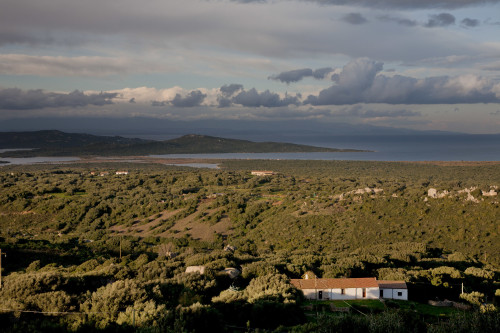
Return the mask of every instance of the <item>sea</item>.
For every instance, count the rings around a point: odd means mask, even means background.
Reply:
[[[321,152],[299,153],[235,153],[213,154],[179,154],[151,155],[155,157],[170,158],[196,158],[219,159],[269,159],[278,160],[282,159],[311,160],[348,160],[371,161],[500,161],[500,135],[393,135],[389,136],[330,136],[318,140],[298,141],[293,143],[307,144],[321,147],[366,150],[371,152]]]
[[[454,135],[448,134],[446,135],[409,135],[371,136],[367,135],[357,136],[330,136],[306,140],[297,140],[292,143],[304,144],[322,147],[365,150],[371,150],[367,152],[321,152],[299,153],[235,153],[213,154],[178,154],[152,155],[152,157],[177,159],[179,158],[214,159],[260,159],[283,160],[347,160],[370,161],[500,161],[500,135],[484,135],[460,134]],[[0,165],[19,164],[53,163],[75,161],[80,159],[76,157],[33,157],[29,158],[0,158],[0,160],[9,163]],[[211,167],[215,165],[210,164],[204,165],[196,163],[184,166],[203,167]]]

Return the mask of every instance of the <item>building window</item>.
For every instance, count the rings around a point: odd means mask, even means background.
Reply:
[[[345,295],[345,289],[341,289],[341,295]]]
[[[400,296],[401,297],[403,293],[401,292],[397,292],[397,296]]]

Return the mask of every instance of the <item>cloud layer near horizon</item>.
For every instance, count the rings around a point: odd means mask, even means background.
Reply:
[[[282,73],[269,77],[287,84],[295,83],[307,77],[313,77],[317,79],[331,79],[333,84],[316,95],[309,94],[305,99],[299,94],[293,95],[276,93],[268,90],[259,91],[255,88],[245,89],[243,85],[235,83],[223,86],[218,89],[198,89],[189,91],[176,87],[169,89],[159,90],[148,88],[128,89],[103,93],[85,93],[78,91],[67,93],[45,92],[41,90],[33,90],[25,91],[15,88],[0,89],[0,108],[5,110],[40,109],[50,107],[79,107],[89,105],[103,105],[118,102],[151,103],[152,106],[161,107],[191,108],[202,106],[225,108],[233,106],[274,108],[292,105],[349,105],[362,103],[403,104],[411,105],[428,104],[455,104],[500,103],[500,83],[475,75],[429,77],[420,79],[396,74],[389,75],[382,73],[384,64],[367,58],[360,58],[349,62],[342,69],[324,68],[313,71],[312,69],[300,69]],[[334,73],[330,77],[326,74]]]
[[[50,108],[57,108],[68,107],[72,108],[77,107],[82,107],[90,105],[101,106],[113,103],[111,99],[117,97],[118,93],[109,93],[87,94],[78,90],[68,93],[63,93],[45,92],[41,90],[31,90],[25,91],[15,88],[8,88],[6,89],[0,89],[0,109],[7,110],[28,110]]]

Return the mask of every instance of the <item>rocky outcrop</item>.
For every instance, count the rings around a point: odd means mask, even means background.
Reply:
[[[487,191],[483,190],[479,190],[475,187],[466,188],[455,192],[455,196],[458,195],[465,195],[465,201],[469,201],[477,203],[480,201],[477,197],[473,196],[493,197],[498,195],[498,186],[490,186],[490,189]],[[449,197],[453,195],[452,191],[444,190],[441,192],[434,188],[428,188],[427,195],[424,199],[424,201],[428,201],[428,198],[435,198],[433,199]],[[483,200],[485,199],[483,198],[480,199]]]
[[[381,193],[385,190],[378,188],[372,188],[367,187],[355,190],[354,190],[335,196],[335,198],[342,200],[347,196],[351,195],[352,194],[359,195],[368,194],[372,194],[372,195]]]
[[[428,191],[428,197],[433,198],[443,198],[449,195],[450,193],[449,191],[445,190],[442,192],[441,193],[436,190],[437,189],[431,188]]]

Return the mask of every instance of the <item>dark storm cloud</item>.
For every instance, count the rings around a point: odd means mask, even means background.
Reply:
[[[329,67],[324,67],[326,68],[315,69],[317,70],[313,71],[313,77],[317,79],[324,79],[327,75],[333,71],[333,68]]]
[[[61,93],[45,92],[42,90],[30,90],[26,91],[16,88],[10,88],[6,89],[0,90],[0,109],[13,110],[26,110],[47,108],[70,107],[82,107],[90,105],[102,106],[108,104],[113,104],[112,99],[117,97],[118,93],[104,93],[87,95],[80,91],[76,90],[70,93]]]
[[[430,28],[435,27],[442,27],[451,25],[455,24],[455,18],[452,14],[446,13],[442,13],[440,14],[434,15],[430,15],[429,19],[425,26]]]
[[[306,68],[302,69],[292,70],[291,71],[283,72],[279,74],[272,76],[269,77],[269,79],[275,80],[286,83],[297,82],[301,80],[305,77],[308,77],[313,75],[313,73],[312,69]]]
[[[403,26],[412,27],[417,25],[417,21],[404,18],[394,17],[386,15],[382,16],[380,16],[377,18],[381,21],[386,22],[394,22],[398,24]]]
[[[342,5],[366,7],[377,8],[387,8],[410,9],[437,8],[448,8],[453,9],[486,4],[495,4],[500,2],[500,0],[296,0],[298,1],[311,2],[320,4],[337,5]],[[269,0],[230,0],[234,2],[245,3],[255,3],[272,2]]]
[[[239,84],[228,84],[230,85],[225,85],[220,88],[220,90],[223,96],[225,97],[229,97],[233,95],[236,92],[243,89],[243,85]]]
[[[476,27],[480,25],[480,21],[476,19],[466,18],[461,21],[461,25],[465,27]]]
[[[225,85],[220,88],[220,92],[221,94],[217,96],[218,107],[221,108],[228,107],[232,105],[232,101],[231,96],[232,96],[237,92],[243,90],[243,85],[239,84],[228,84],[230,85]]]
[[[229,98],[227,98],[220,96],[219,95],[217,99],[218,103],[218,107],[221,108],[230,107],[232,104],[232,100]]]
[[[196,91],[191,91],[187,96],[183,97],[179,94],[177,94],[171,102],[173,106],[178,107],[192,107],[199,106],[204,100],[207,96],[207,95],[198,90],[194,90]]]
[[[357,59],[347,64],[340,73],[331,78],[337,83],[321,91],[317,96],[309,95],[303,104],[320,105],[341,105],[363,103],[412,104],[450,104],[473,103],[499,103],[500,99],[494,94],[494,83],[478,77],[453,78],[445,76],[420,79],[398,75],[390,76],[379,74],[383,67],[382,63],[366,59]]]
[[[314,70],[307,68],[294,70],[285,72],[269,77],[269,79],[276,80],[288,84],[292,82],[297,82],[301,80],[306,77],[313,77],[317,79],[323,79],[328,74],[334,70],[329,67],[326,68],[322,68]]]
[[[365,18],[359,13],[349,13],[342,18],[342,21],[355,25],[358,25],[363,24],[368,22],[369,21]]]
[[[300,104],[297,96],[286,96],[282,98],[276,93],[271,92],[268,90],[260,93],[254,88],[247,91],[242,91],[232,98],[232,102],[247,107],[274,107],[285,106],[293,104],[296,105]]]

